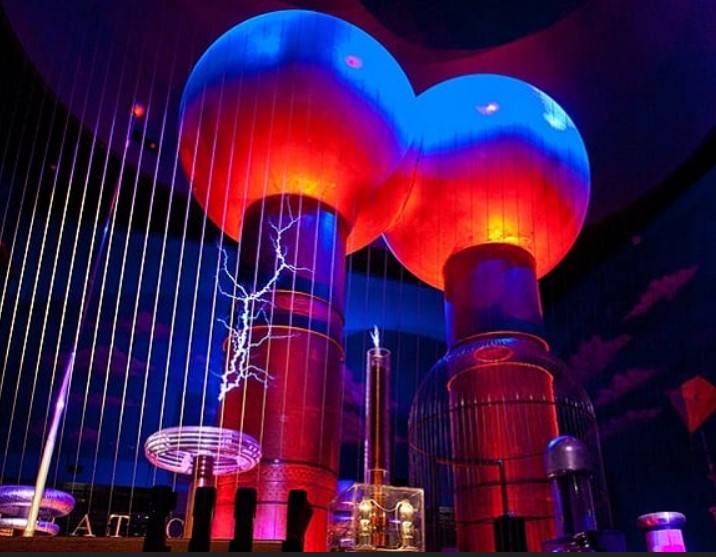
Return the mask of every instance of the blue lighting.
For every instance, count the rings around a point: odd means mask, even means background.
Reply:
[[[203,88],[222,83],[265,75],[268,80],[273,72],[293,66],[314,72],[313,79],[320,73],[324,72],[333,79],[338,79],[356,94],[356,98],[369,103],[388,119],[394,121],[405,144],[409,142],[411,136],[409,132],[413,119],[413,103],[405,101],[414,98],[412,86],[400,66],[389,52],[375,39],[354,25],[333,16],[306,10],[282,10],[268,13],[251,18],[234,27],[216,40],[198,61],[187,82],[182,100],[182,108],[186,101],[200,95]]]
[[[573,121],[553,99],[538,89],[520,80],[496,74],[476,74],[455,78],[438,84],[418,96],[418,119],[422,135],[422,153],[426,155],[461,150],[478,144],[504,139],[521,139],[536,146],[543,152],[554,155],[557,160],[568,161],[583,176],[589,176],[588,158],[582,139]]]

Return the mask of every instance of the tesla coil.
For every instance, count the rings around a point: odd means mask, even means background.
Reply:
[[[542,314],[537,279],[555,266],[571,247],[584,221],[589,196],[589,169],[585,147],[571,119],[551,98],[525,82],[498,75],[471,75],[448,80],[422,93],[417,99],[420,130],[417,165],[402,176],[413,188],[395,225],[385,236],[396,257],[413,273],[444,292],[448,352],[433,368],[418,390],[410,414],[411,477],[414,484],[425,487],[429,549],[442,549],[450,545],[444,519],[454,509],[457,548],[463,551],[522,550],[540,551],[542,542],[555,536],[554,509],[543,461],[544,450],[552,438],[567,433],[585,440],[593,454],[600,454],[595,419],[589,399],[563,363],[549,353],[542,328]],[[602,508],[607,515],[601,474],[596,474],[595,489]]]
[[[326,549],[326,508],[336,491],[339,460],[343,314],[346,254],[364,246],[382,234],[404,196],[385,181],[407,151],[413,96],[411,85],[395,60],[377,41],[356,27],[333,16],[300,10],[288,10],[265,14],[246,21],[224,34],[202,55],[187,82],[182,101],[180,154],[195,197],[209,216],[229,236],[239,241],[239,261],[232,297],[237,312],[227,347],[227,370],[222,388],[221,426],[245,432],[260,441],[263,457],[252,472],[219,478],[213,536],[231,538],[234,497],[238,486],[257,487],[258,499],[254,531],[257,539],[285,539],[288,492],[305,489],[314,512],[306,538],[306,550]]]

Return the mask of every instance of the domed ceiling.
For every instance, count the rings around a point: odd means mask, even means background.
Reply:
[[[177,0],[171,4],[158,0],[48,2],[41,0],[1,0],[10,24],[40,74],[85,126],[122,154],[128,108],[137,102],[147,107],[146,136],[154,147],[140,156],[135,150],[126,156],[152,176],[157,163],[160,183],[186,188],[174,165],[178,103],[185,80],[202,51],[224,31],[248,17],[271,10],[299,7],[331,13],[358,25],[382,42],[403,66],[418,93],[449,77],[478,72],[505,74],[530,82],[552,96],[571,116],[584,136],[592,166],[593,184],[588,223],[593,224],[631,204],[668,177],[699,146],[716,121],[716,73],[713,64],[716,54],[716,8],[711,0],[655,0],[648,2],[625,2],[621,0],[554,0],[535,2],[512,0],[481,0],[472,2],[349,0],[280,1],[276,0]]]

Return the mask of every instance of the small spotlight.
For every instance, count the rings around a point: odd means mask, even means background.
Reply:
[[[145,137],[145,134],[143,130],[139,128],[134,128],[131,133],[131,139],[135,142],[139,144],[145,149],[153,153],[157,153],[158,149],[158,142],[154,139],[149,137]]]
[[[146,113],[146,108],[143,104],[139,103],[134,103],[131,108],[131,113],[135,118],[140,119],[144,117]]]
[[[349,55],[344,58],[346,64],[350,67],[354,69],[359,69],[362,67],[363,63],[362,59],[360,57],[353,55]]]
[[[475,107],[478,113],[485,115],[491,115],[495,113],[499,110],[499,104],[495,102],[490,102],[484,105],[478,105]]]

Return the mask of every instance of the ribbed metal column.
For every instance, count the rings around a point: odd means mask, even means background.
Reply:
[[[534,258],[521,247],[503,244],[486,244],[459,252],[451,257],[444,267],[446,317],[450,349],[446,357],[449,363],[453,352],[473,351],[473,358],[452,358],[448,387],[456,522],[458,547],[464,551],[487,551],[495,549],[495,521],[509,513],[525,521],[528,549],[539,552],[543,540],[553,534],[552,505],[542,455],[547,443],[559,433],[552,374],[548,368],[514,358],[515,349],[539,354],[546,352],[546,344],[533,335],[541,330],[542,318]]]
[[[269,379],[265,385],[251,378],[225,396],[220,424],[247,433],[260,441],[263,456],[260,465],[246,474],[219,478],[217,504],[213,529],[214,538],[232,538],[234,499],[237,487],[256,487],[257,505],[254,532],[255,539],[285,539],[288,492],[297,489],[306,491],[314,512],[305,540],[307,551],[326,550],[327,504],[335,496],[339,461],[342,387],[341,365],[344,355],[342,346],[346,225],[334,211],[314,200],[297,196],[268,198],[250,207],[245,214],[241,243],[240,282],[247,287],[266,284],[276,269],[275,227],[289,226],[282,235],[280,248],[296,271],[283,271],[271,296],[271,306],[266,308],[267,322],[260,319],[253,323],[251,334],[255,342],[267,336],[271,338],[252,349],[250,363],[268,372]]]

